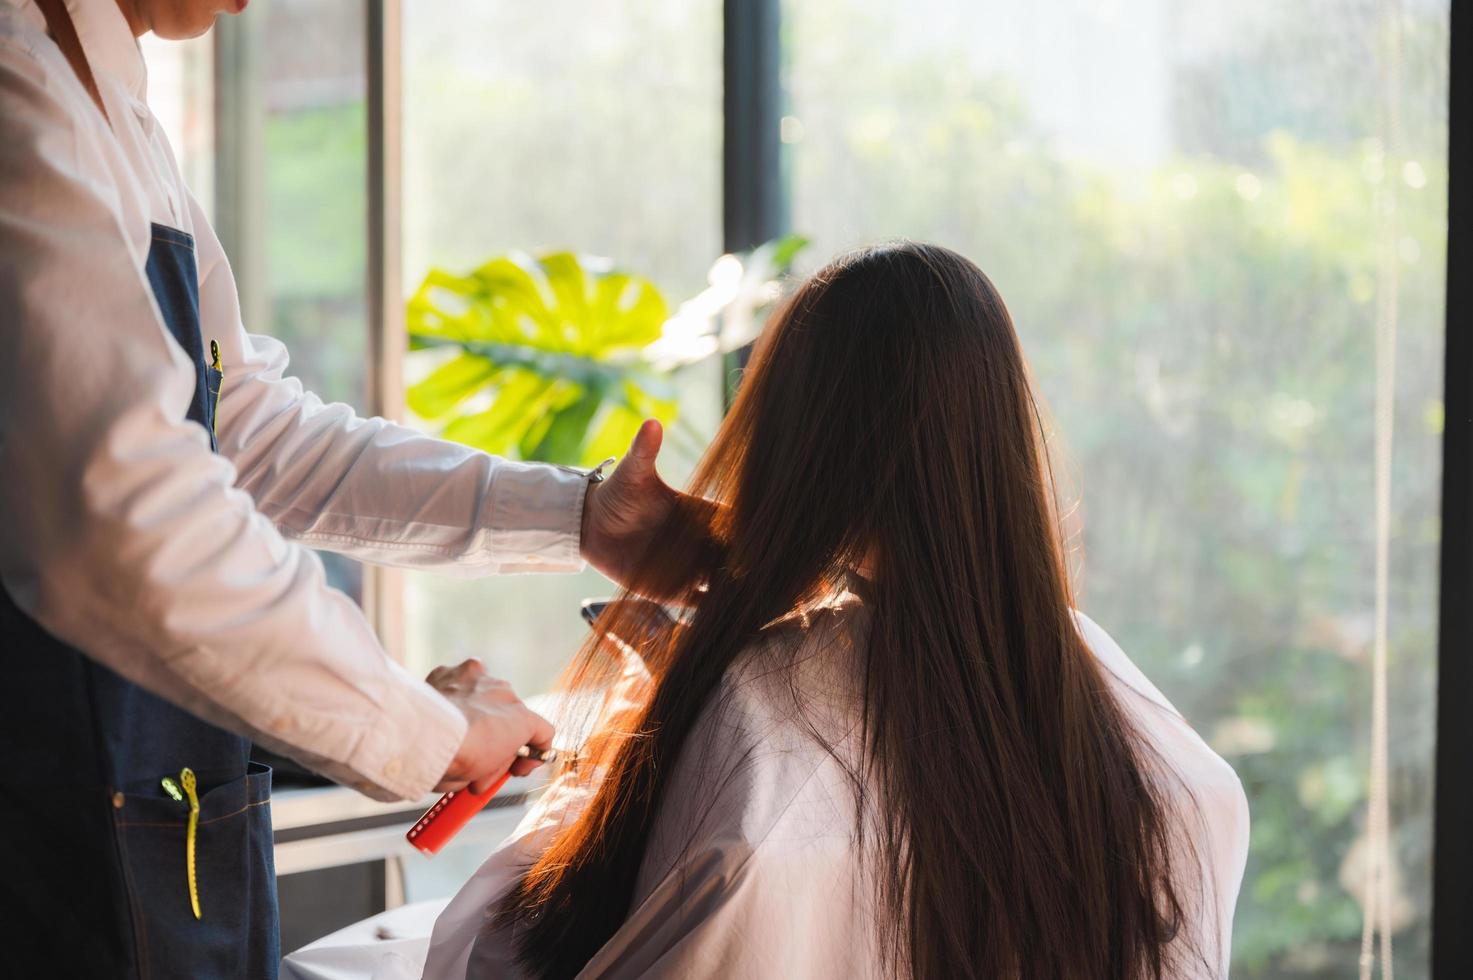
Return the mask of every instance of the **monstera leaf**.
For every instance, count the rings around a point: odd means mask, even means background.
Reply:
[[[407,390],[408,407],[427,421],[443,423],[442,436],[494,453],[563,464],[590,465],[624,451],[644,417],[673,421],[678,409],[670,381],[650,364],[643,351],[660,338],[670,310],[659,290],[648,279],[613,269],[608,261],[559,252],[534,257],[517,252],[492,259],[465,276],[438,269],[431,271],[408,303],[406,316],[411,350],[450,349],[457,351]]]

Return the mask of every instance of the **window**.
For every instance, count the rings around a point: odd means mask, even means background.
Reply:
[[[367,261],[366,78],[363,8],[356,0],[266,0],[247,17],[221,19],[217,30],[216,226],[236,274],[246,329],[280,338],[291,353],[290,372],[325,401],[343,401],[363,409],[369,368],[366,322]],[[331,584],[362,600],[363,568],[355,561],[320,551]]]
[[[1429,943],[1432,716],[1435,680],[1446,175],[1448,5],[1393,5],[1070,2],[1043,5],[792,1],[783,6],[787,103],[783,126],[794,229],[816,237],[815,261],[851,244],[897,235],[937,241],[975,258],[1005,296],[1082,488],[1085,568],[1080,600],[1241,775],[1253,809],[1252,851],[1234,928],[1235,977],[1345,977],[1358,957],[1374,604],[1373,423],[1377,315],[1394,317],[1398,332],[1390,618],[1395,951],[1399,976],[1425,976]],[[1399,84],[1380,78],[1395,15],[1402,24]],[[1395,225],[1376,218],[1386,196],[1395,195]]]
[[[368,319],[371,233],[391,234],[365,194],[372,143],[364,11],[398,10],[402,28],[384,34],[402,66],[402,132],[402,185],[372,189],[396,200],[404,290],[411,292],[432,267],[461,272],[508,250],[564,249],[601,256],[657,282],[673,306],[699,290],[718,252],[787,229],[812,237],[799,271],[853,245],[901,235],[950,245],[978,261],[1006,296],[1084,501],[1080,605],[1102,623],[1244,779],[1253,813],[1252,851],[1233,933],[1235,977],[1340,978],[1353,969],[1360,935],[1376,597],[1375,422],[1378,333],[1396,330],[1388,605],[1393,919],[1398,974],[1428,976],[1432,883],[1432,801],[1442,454],[1450,9],[1446,0],[1220,4],[1201,0],[1063,0],[1045,5],[881,0],[613,1],[560,18],[509,0],[409,5],[387,0],[257,0],[247,17],[222,20],[213,45],[146,42],[153,102],[232,256],[250,328],[283,337],[307,386],[362,408],[375,371]],[[576,602],[610,587],[593,573],[484,582],[411,574],[386,581],[403,606],[402,656],[413,671],[477,655],[526,694],[544,690],[584,636]],[[689,438],[671,441],[661,465],[679,483],[719,419],[725,369],[711,361],[678,379]],[[480,858],[447,856],[413,870],[412,899],[449,893]],[[334,583],[361,595],[358,567],[327,556]],[[403,369],[412,384],[434,357],[411,353]]]
[[[501,0],[406,6],[404,29],[404,281],[411,292],[433,266],[463,273],[506,251],[566,250],[603,257],[655,281],[672,306],[699,291],[721,248],[721,48],[719,7],[678,1],[605,3],[581,9],[572,25],[538,7]],[[592,571],[579,576],[528,576],[486,582],[417,574],[405,576],[405,660],[418,673],[442,662],[479,656],[521,691],[545,690],[587,634],[578,612],[579,599],[609,594],[607,580]],[[692,367],[681,380],[683,426],[704,439],[714,431],[721,404],[720,364]],[[661,460],[668,478],[679,481],[695,459],[688,443],[672,434]],[[405,376],[410,383],[428,371],[428,356],[412,354]]]

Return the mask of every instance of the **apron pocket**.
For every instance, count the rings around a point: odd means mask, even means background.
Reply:
[[[187,853],[190,806],[166,795],[160,779],[124,786],[114,819],[126,875],[142,978],[193,977],[274,977],[279,958],[269,801],[271,770],[252,762],[245,777],[221,780],[207,769],[196,774],[199,810],[194,837],[194,880],[201,916],[195,919],[191,899]]]

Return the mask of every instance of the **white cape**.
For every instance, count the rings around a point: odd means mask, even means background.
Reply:
[[[847,764],[857,760],[858,691],[844,667],[868,630],[863,607],[852,595],[775,634],[772,650],[759,651],[730,674],[688,741],[655,828],[627,920],[579,977],[855,978],[888,976],[876,934],[869,861],[853,844],[857,818]],[[394,910],[328,937],[286,958],[284,980],[402,980],[421,968],[425,980],[519,977],[510,935],[488,924],[487,914],[567,819],[574,818],[597,784],[567,773],[552,783],[515,832],[443,908],[427,940],[427,920],[436,902]],[[1180,780],[1182,796],[1194,799],[1197,817],[1182,823],[1183,855],[1193,855],[1205,900],[1188,908],[1193,941],[1219,961],[1205,976],[1226,976],[1232,916],[1246,858],[1248,829],[1247,802],[1232,768],[1212,752],[1102,629],[1081,614],[1080,631],[1105,668],[1124,707]],[[624,706],[637,702],[648,677],[632,667],[617,690]],[[792,672],[771,670],[774,656],[799,667]],[[395,939],[373,940],[376,929],[386,929]]]

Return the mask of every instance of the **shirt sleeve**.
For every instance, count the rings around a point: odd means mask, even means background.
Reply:
[[[217,723],[298,758],[379,799],[416,797],[432,789],[462,740],[466,725],[456,708],[386,657],[355,604],[327,585],[317,557],[283,537],[237,482],[231,461],[210,452],[206,432],[184,417],[194,389],[194,371],[165,328],[142,270],[145,245],[125,227],[113,148],[73,122],[82,109],[59,85],[66,66],[11,48],[0,51],[0,320],[7,329],[0,374],[0,578],[13,601],[47,631],[131,680]]]
[[[379,564],[428,569],[459,576],[540,571],[579,571],[583,566],[578,547],[587,477],[573,469],[505,460],[377,418],[360,418],[347,404],[325,404],[288,374],[287,349],[275,339],[245,333],[236,288],[224,253],[197,204],[190,201],[200,263],[202,329],[206,339],[218,341],[224,376],[218,408],[219,449],[237,468],[237,483],[284,535],[312,546]]]

